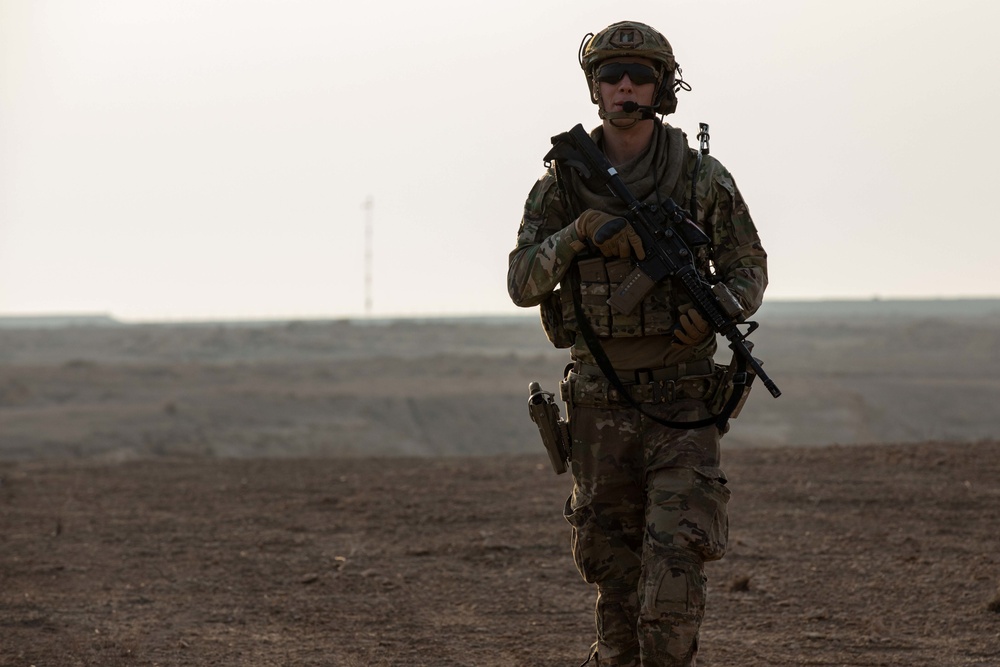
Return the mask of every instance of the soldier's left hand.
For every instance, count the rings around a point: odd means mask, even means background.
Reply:
[[[697,310],[690,307],[687,311],[680,315],[677,326],[674,331],[674,336],[677,341],[684,345],[697,345],[707,339],[712,332],[712,327]]]

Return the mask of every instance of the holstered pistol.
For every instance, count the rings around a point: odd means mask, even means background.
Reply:
[[[544,446],[548,454],[552,467],[556,474],[564,474],[567,470],[567,462],[570,458],[570,439],[567,421],[559,418],[559,409],[554,400],[554,395],[541,389],[538,382],[530,382],[529,387],[528,409],[530,418],[537,425]]]

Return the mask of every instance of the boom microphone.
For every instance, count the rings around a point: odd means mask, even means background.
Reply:
[[[640,111],[643,119],[654,119],[656,111],[652,106],[644,105],[640,105],[633,101],[627,101],[622,104],[622,108],[624,112],[629,113]]]

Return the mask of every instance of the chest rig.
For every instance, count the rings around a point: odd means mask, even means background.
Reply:
[[[607,302],[636,267],[634,259],[607,258],[596,251],[580,255],[574,267],[561,281],[557,306],[563,327],[571,334],[579,332],[578,313],[582,313],[597,336],[617,338],[668,335],[674,331],[677,318],[692,305],[687,295],[670,281],[659,283],[646,295],[637,308],[626,314],[615,311]],[[651,170],[652,188],[643,203],[653,208],[663,200],[686,201],[690,195],[691,206],[696,206],[692,185],[698,173],[687,174],[689,163],[698,161],[688,159],[700,154],[689,149],[683,131],[669,126],[661,126],[666,144],[666,157],[658,163],[654,158]],[[574,219],[586,208],[596,208],[614,213],[621,203],[608,193],[591,191],[585,182],[578,179],[571,168],[562,168],[556,163],[556,180],[560,195]],[[710,251],[708,247],[697,248],[696,265],[702,274],[708,276]],[[573,290],[579,293],[580,311],[574,303]]]

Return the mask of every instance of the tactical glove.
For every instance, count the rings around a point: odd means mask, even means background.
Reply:
[[[592,209],[588,209],[578,217],[574,224],[578,235],[582,241],[590,240],[601,252],[606,257],[628,258],[633,249],[638,260],[645,259],[645,252],[640,238],[625,218],[615,216]]]
[[[684,345],[697,345],[707,339],[712,332],[712,327],[697,310],[690,307],[687,311],[680,315],[677,326],[674,331],[674,336],[677,341]]]

